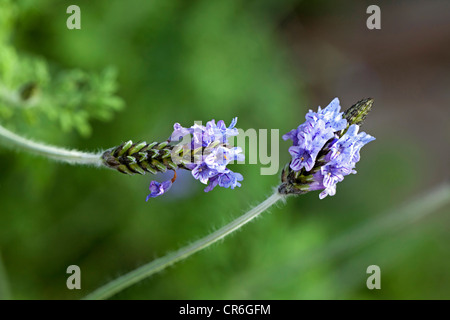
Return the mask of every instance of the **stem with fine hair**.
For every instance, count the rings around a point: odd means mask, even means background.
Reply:
[[[156,273],[161,271],[177,262],[185,259],[220,240],[235,231],[239,229],[258,216],[277,202],[285,197],[277,192],[246,213],[220,229],[206,236],[179,250],[157,259],[134,270],[110,282],[96,290],[84,298],[87,300],[97,300],[106,299],[114,295],[140,281]]]
[[[384,213],[375,215],[370,219],[340,233],[317,246],[313,245],[306,250],[302,249],[302,259],[298,259],[299,252],[290,252],[290,258],[271,266],[267,266],[259,272],[257,276],[251,272],[244,273],[235,279],[235,283],[239,283],[246,288],[246,292],[250,295],[256,292],[262,292],[268,288],[274,288],[278,279],[274,274],[282,274],[285,279],[296,278],[301,274],[327,264],[334,259],[342,259],[343,255],[348,257],[351,253],[361,255],[364,250],[360,250],[381,240],[389,241],[389,237],[402,232],[415,232],[414,225],[423,223],[423,219],[445,208],[450,208],[450,183],[446,182],[422,194],[415,195],[396,208],[390,209]],[[226,292],[230,296],[234,297],[237,291]],[[398,254],[395,249],[391,254]],[[389,253],[384,253],[386,259]],[[343,287],[339,292],[344,292]],[[450,211],[447,209],[447,216]],[[347,283],[347,287],[352,285]]]
[[[101,158],[102,153],[97,153],[99,154],[82,152],[75,150],[67,150],[63,148],[47,145],[29,140],[18,135],[8,130],[0,125],[0,140],[11,146],[39,155],[55,160],[72,164],[101,166],[103,162]]]

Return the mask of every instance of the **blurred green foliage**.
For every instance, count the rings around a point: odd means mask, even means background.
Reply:
[[[151,1],[77,1],[82,15],[82,30],[67,30],[66,25],[68,1],[12,1],[2,0],[0,14],[0,84],[17,98],[24,85],[37,83],[39,100],[33,108],[17,108],[3,99],[0,104],[0,121],[28,137],[83,150],[113,147],[128,139],[154,141],[167,139],[174,121],[189,127],[195,120],[223,119],[228,123],[234,115],[239,117],[238,128],[277,129],[283,134],[303,122],[305,110],[317,107],[308,103],[302,84],[307,81],[291,72],[292,58],[278,28],[279,20],[296,1],[183,1],[179,0]],[[450,239],[445,226],[449,223],[445,210],[420,224],[415,224],[354,251],[322,261],[301,272],[284,272],[288,266],[302,261],[314,248],[327,245],[334,237],[398,204],[420,190],[425,180],[417,174],[425,155],[400,134],[388,139],[380,127],[369,134],[378,138],[363,152],[357,175],[349,177],[339,187],[335,197],[319,201],[317,192],[291,199],[221,243],[117,295],[121,299],[309,299],[449,298],[450,256],[446,246]],[[233,169],[245,175],[242,187],[236,190],[218,189],[206,194],[200,183],[183,174],[166,196],[144,202],[151,176],[124,176],[108,170],[69,166],[0,148],[0,248],[5,271],[0,279],[8,279],[12,297],[26,299],[77,299],[119,275],[204,235],[241,214],[252,205],[264,199],[279,182],[279,176],[260,176],[260,165],[238,165]],[[367,265],[378,264],[382,271],[382,291],[369,291],[365,286]],[[82,274],[82,290],[69,291],[66,287],[66,268],[73,264],[80,265]],[[108,66],[117,69],[118,94],[128,106],[112,120],[111,112],[120,109],[122,102],[116,95],[115,78]],[[280,143],[280,165],[289,161],[288,143]],[[75,127],[82,136],[70,131],[60,131]],[[347,107],[356,101],[344,101]]]
[[[98,74],[84,72],[78,69],[68,70],[51,70],[57,68],[42,58],[36,56],[20,53],[9,43],[13,27],[21,17],[20,7],[16,3],[8,0],[2,0],[0,45],[0,118],[11,127],[18,123],[30,125],[36,125],[43,124],[38,120],[45,116],[50,122],[58,122],[63,131],[67,132],[74,128],[85,137],[91,134],[90,119],[110,120],[113,111],[122,109],[123,101],[114,94],[116,90],[116,72],[110,68]]]

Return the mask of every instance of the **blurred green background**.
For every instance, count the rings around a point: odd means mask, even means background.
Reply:
[[[449,179],[449,59],[450,8],[448,1],[380,1],[382,30],[367,30],[366,25],[368,1],[323,1],[231,0],[98,1],[0,0],[0,124],[26,137],[70,148],[95,151],[115,146],[126,140],[162,141],[170,135],[174,121],[188,127],[196,120],[224,119],[227,124],[237,115],[239,128],[279,129],[281,135],[302,123],[307,110],[326,105],[338,95],[344,108],[367,96],[375,99],[375,106],[362,128],[378,139],[362,150],[362,160],[357,166],[358,173],[338,185],[337,195],[320,201],[316,192],[288,200],[226,240],[114,296],[119,299],[450,299],[449,204],[399,228],[382,227],[361,244],[351,231],[392,211],[392,215],[404,204],[420,201],[421,196]],[[184,173],[167,195],[144,202],[152,176],[125,176],[109,170],[64,165],[1,147],[0,158],[0,298],[27,299],[78,299],[118,276],[201,237],[235,218],[270,194],[279,181],[279,175],[260,176],[261,164],[233,165],[233,169],[245,175],[242,187],[235,190],[219,188],[204,194],[202,185]],[[74,264],[81,267],[82,290],[66,289],[66,267]],[[73,3],[81,7],[81,30],[66,29],[66,8]],[[381,267],[381,290],[366,289],[366,267],[374,264]],[[280,168],[289,161],[288,142],[280,142]],[[331,249],[336,238],[346,239],[344,248],[336,252]],[[10,101],[10,92],[19,93],[22,100]]]

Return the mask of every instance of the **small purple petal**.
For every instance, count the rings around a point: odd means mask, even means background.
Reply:
[[[236,116],[235,118],[233,118],[229,127],[228,128],[228,129],[232,129],[236,126],[237,122],[237,118],[238,119]]]
[[[286,141],[289,140],[289,139],[294,141],[294,145],[297,145],[297,142],[294,140],[297,139],[298,131],[298,129],[294,129],[292,130],[286,134],[282,136],[282,139]]]
[[[168,191],[172,185],[172,181],[171,180],[167,180],[162,183],[160,183],[156,181],[151,181],[149,189],[151,193],[147,196],[146,201],[147,201],[151,198],[153,198],[161,195]]]
[[[208,180],[210,181],[209,185],[203,190],[206,192],[208,192],[212,190],[217,186],[219,182],[218,181],[217,176]]]
[[[198,165],[192,170],[192,174],[194,178],[198,180],[202,183],[205,184],[207,184],[209,178],[213,175],[214,175],[214,171],[207,166],[207,165],[203,163]]]
[[[224,173],[220,173],[218,178],[219,184],[219,186],[233,189],[237,186],[239,187],[242,185],[237,181],[242,181],[244,177],[240,174],[229,170],[228,171]]]
[[[174,130],[169,140],[172,141],[179,141],[180,139],[181,138],[192,133],[192,130],[187,128],[182,127],[179,123],[175,123],[174,126]]]

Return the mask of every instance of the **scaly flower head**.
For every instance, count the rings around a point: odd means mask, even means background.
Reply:
[[[293,146],[289,148],[292,159],[288,167],[282,173],[282,183],[279,188],[279,192],[283,194],[300,194],[315,190],[323,190],[318,197],[322,199],[328,195],[333,196],[336,192],[336,184],[342,181],[347,174],[356,173],[354,169],[355,165],[360,159],[360,149],[375,138],[363,132],[358,133],[360,125],[371,108],[374,100],[370,99],[362,100],[345,112],[340,112],[339,100],[335,98],[323,111],[319,106],[318,112],[310,111],[305,117],[307,121],[283,136],[283,140],[293,140]]]

